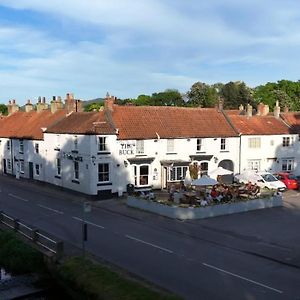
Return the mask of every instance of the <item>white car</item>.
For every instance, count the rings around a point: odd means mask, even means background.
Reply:
[[[258,172],[252,171],[246,171],[236,176],[235,176],[238,180],[240,182],[246,183],[248,182],[257,183],[257,185],[263,188],[266,188],[276,190],[283,192],[287,189],[285,184],[281,181],[276,178],[275,176],[268,172],[262,171]]]

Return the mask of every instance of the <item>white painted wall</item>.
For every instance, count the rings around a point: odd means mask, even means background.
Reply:
[[[248,160],[260,160],[260,170],[266,170],[272,173],[278,172],[282,170],[282,159],[289,158],[294,158],[295,164],[295,173],[300,175],[300,155],[299,146],[298,135],[291,135],[247,135],[241,136],[241,171],[248,169]],[[261,148],[249,148],[248,142],[249,138],[260,138],[261,142]],[[282,147],[283,137],[289,137],[294,140],[293,145],[286,147]]]

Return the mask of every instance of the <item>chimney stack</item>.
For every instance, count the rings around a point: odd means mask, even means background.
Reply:
[[[17,105],[15,100],[9,100],[9,102],[7,106],[8,110],[8,115],[10,115],[17,111],[19,111],[19,106]]]
[[[223,111],[223,107],[224,101],[221,97],[218,102],[218,109],[219,111]]]
[[[28,99],[26,104],[25,107],[25,112],[29,112],[33,110],[33,106],[30,99]]]
[[[244,111],[244,106],[241,104],[240,103],[239,110],[240,112]]]
[[[274,108],[274,114],[275,118],[279,118],[280,116],[280,108],[279,103],[280,102],[276,101],[276,104]]]
[[[247,117],[252,117],[252,106],[249,104],[247,104],[247,108],[246,113]]]
[[[290,107],[286,106],[284,108],[284,113],[288,113],[289,112],[289,108]]]
[[[42,97],[38,97],[38,101],[36,105],[36,108],[38,113],[44,110],[47,110],[48,108],[48,104],[46,102],[46,98],[44,97],[40,98]]]
[[[116,98],[117,97],[112,96],[111,97],[107,91],[106,97],[104,102],[104,106],[105,110],[108,110],[113,111],[113,106],[115,102]]]
[[[58,97],[53,96],[53,100],[51,102],[51,113],[55,113],[58,110],[63,109],[63,104],[61,100],[61,97],[58,96]]]

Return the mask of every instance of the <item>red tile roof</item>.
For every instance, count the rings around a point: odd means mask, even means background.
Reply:
[[[43,139],[43,132],[42,128],[47,128],[51,124],[65,117],[67,111],[63,110],[60,110],[54,113],[51,113],[50,110],[45,110],[38,113],[36,111],[26,112],[20,111],[16,112],[11,115],[4,118],[0,120],[0,137],[13,138],[33,139],[36,140]]]
[[[120,106],[114,105],[112,115],[115,127],[119,129],[119,139],[153,139],[157,138],[157,134],[162,138],[176,138],[199,137],[225,137],[238,136],[234,130],[226,120],[223,113],[214,108],[188,108],[178,107],[146,106]]]
[[[49,127],[46,132],[51,133],[55,133],[62,134],[66,133],[75,134],[115,134],[115,130],[112,124],[109,119],[109,117],[105,111],[98,112],[74,112],[55,124]]]
[[[281,115],[284,120],[291,126],[291,130],[299,134],[300,132],[300,112],[288,112],[286,113],[282,113]]]
[[[290,134],[291,130],[280,118],[278,119],[273,116],[268,115],[266,116],[256,116],[248,117],[245,115],[235,115],[233,114],[228,116],[231,122],[236,129],[240,134],[249,135],[271,135],[286,134]]]

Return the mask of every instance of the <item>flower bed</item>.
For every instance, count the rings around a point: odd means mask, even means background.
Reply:
[[[215,205],[211,205],[203,207],[198,206],[178,205],[170,204],[170,202],[163,202],[147,200],[142,199],[129,196],[127,200],[127,206],[133,207],[148,211],[171,218],[184,220],[191,219],[199,219],[212,217],[255,210],[260,209],[282,206],[283,204],[281,195],[275,195],[267,198],[261,198],[248,200],[244,200],[237,202],[223,203]]]

